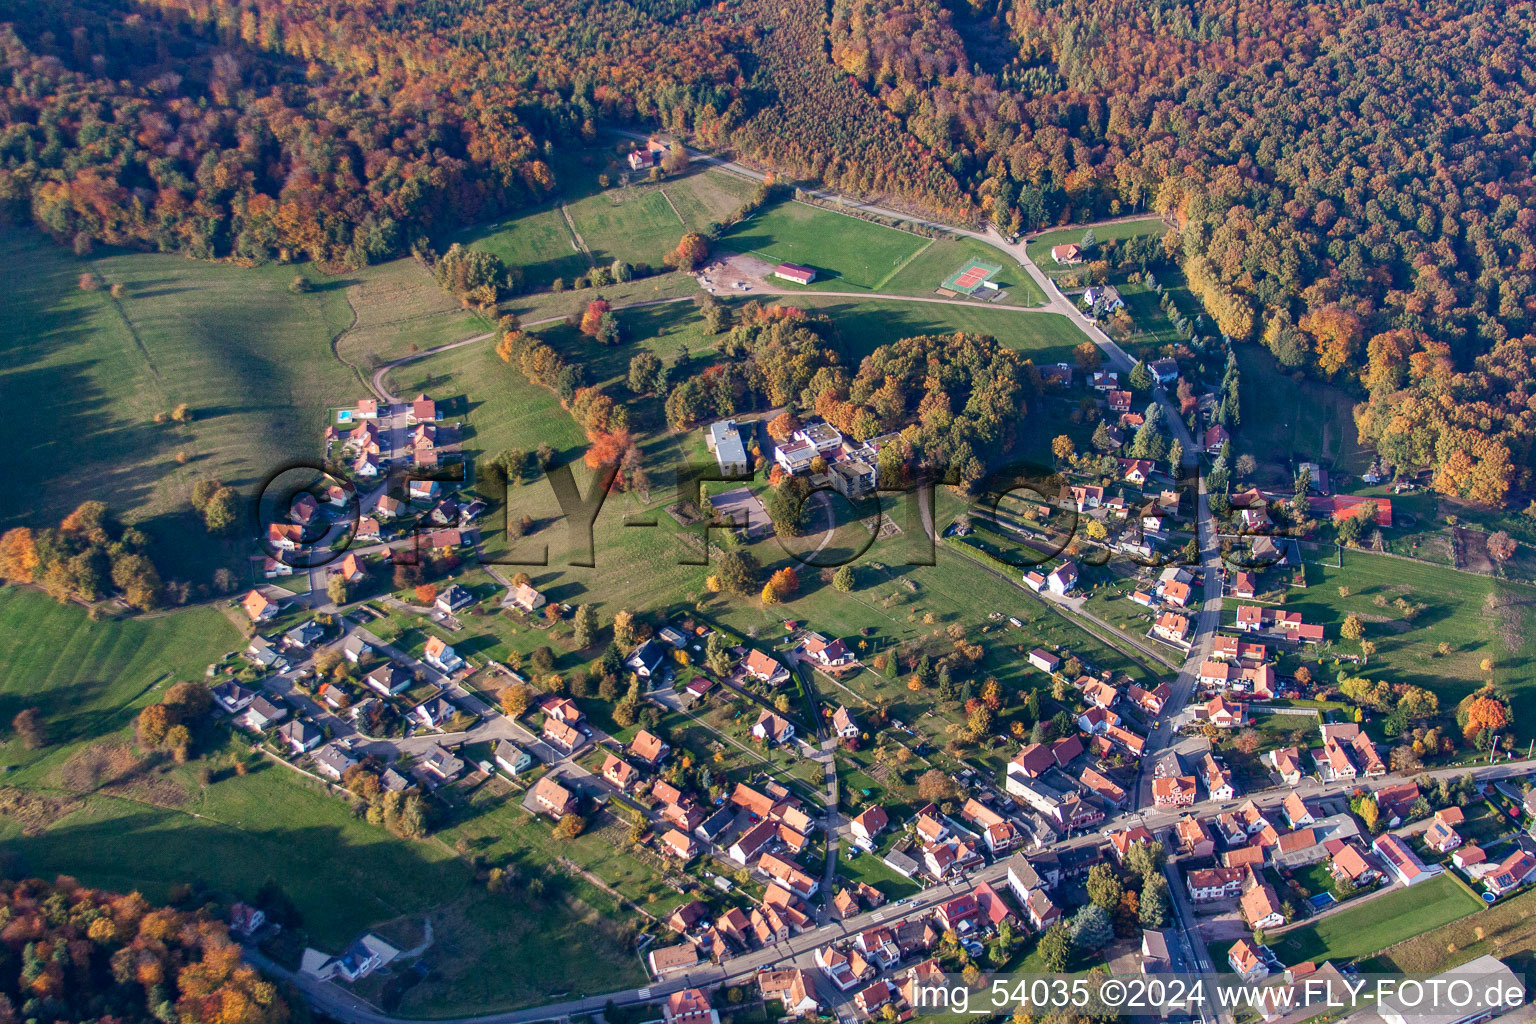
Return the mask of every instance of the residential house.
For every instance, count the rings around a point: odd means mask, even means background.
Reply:
[[[1517,849],[1497,865],[1494,870],[1485,876],[1483,881],[1486,891],[1497,897],[1508,893],[1527,883],[1536,873],[1536,856],[1523,849]]]
[[[256,696],[255,692],[232,680],[226,680],[213,687],[210,694],[221,709],[230,714],[238,714],[250,706]]]
[[[463,772],[465,765],[463,761],[449,751],[433,743],[421,757],[419,763],[422,769],[438,781],[449,781],[456,778]]]
[[[803,1017],[817,1014],[824,1004],[815,987],[814,976],[809,972],[795,967],[776,970],[761,970],[757,976],[760,995],[765,1002],[778,1000],[789,1017]]]
[[[1141,709],[1151,715],[1156,716],[1161,714],[1165,707],[1167,701],[1171,696],[1171,690],[1167,683],[1161,683],[1156,687],[1149,691],[1134,683],[1127,690],[1127,697]]]
[[[1227,866],[1215,868],[1199,869],[1186,872],[1186,885],[1192,901],[1196,903],[1206,903],[1235,898],[1241,896],[1247,883],[1252,876],[1248,868]]]
[[[628,752],[633,758],[653,771],[657,769],[670,753],[671,747],[658,736],[646,729],[641,729],[628,746]]]
[[[1153,625],[1151,632],[1156,636],[1176,644],[1184,644],[1189,633],[1190,621],[1187,617],[1173,612],[1165,611],[1160,614]]]
[[[425,645],[423,659],[426,663],[444,673],[451,674],[464,667],[464,660],[457,655],[452,646],[437,636],[429,636]]]
[[[1296,792],[1290,792],[1280,806],[1290,828],[1297,829],[1315,824],[1316,819],[1303,799]]]
[[[1413,852],[1402,838],[1390,832],[1377,837],[1373,844],[1373,848],[1391,874],[1405,886],[1412,886],[1442,873],[1444,869],[1439,865],[1426,866]]]
[[[836,673],[857,665],[857,660],[841,639],[834,639],[830,641],[816,633],[806,633],[801,650],[811,661],[824,670]]]
[[[1233,944],[1228,953],[1228,961],[1234,972],[1246,982],[1256,982],[1268,976],[1269,968],[1257,949],[1250,940],[1243,938]]]
[[[454,705],[441,696],[430,698],[423,702],[412,710],[412,715],[424,725],[430,728],[437,728],[457,714],[458,710]]]
[[[373,670],[364,677],[364,685],[384,696],[395,696],[410,688],[413,681],[412,676],[392,662],[386,662]]]
[[[850,821],[850,830],[854,837],[866,844],[872,844],[876,836],[887,827],[889,821],[888,816],[881,806],[871,806]]]
[[[727,856],[738,864],[747,865],[762,853],[777,836],[777,829],[774,821],[762,820],[751,826],[737,838],[727,850]]]
[[[547,605],[547,597],[527,583],[517,583],[510,587],[504,602],[526,613],[532,612]]]
[[[561,721],[553,716],[547,716],[543,724],[541,738],[563,754],[569,754],[581,746],[585,740],[580,730]]]
[[[1453,853],[1452,859],[1455,866],[1465,871],[1486,863],[1488,859],[1486,852],[1476,845],[1463,845]]]
[[[339,782],[347,770],[358,762],[348,752],[331,743],[315,752],[313,759],[319,773],[334,782]]]
[[[636,647],[625,661],[625,666],[642,679],[649,679],[663,662],[666,652],[664,645],[657,640],[648,638]]]
[[[372,652],[372,645],[355,632],[347,636],[342,646],[343,657],[350,663],[357,664]]]
[[[1154,837],[1150,831],[1143,826],[1138,825],[1132,827],[1115,830],[1107,833],[1111,853],[1117,861],[1124,863],[1127,855],[1132,846],[1141,845],[1148,845],[1154,842]]]
[[[795,732],[793,724],[777,714],[763,710],[750,731],[754,738],[771,746],[775,746],[790,742],[794,738]]]
[[[1231,800],[1235,795],[1235,788],[1233,784],[1231,772],[1218,763],[1211,752],[1207,751],[1199,762],[1197,769],[1207,788],[1208,798],[1214,800]]]
[[[1427,847],[1438,854],[1444,855],[1462,845],[1463,841],[1461,837],[1453,827],[1437,817],[1433,820],[1424,834],[1424,841]]]
[[[1084,768],[1078,778],[1080,783],[1092,794],[1097,797],[1109,808],[1117,810],[1123,806],[1127,797],[1124,789],[1107,777],[1092,768]]]
[[[1373,792],[1373,798],[1383,820],[1387,821],[1389,825],[1395,825],[1406,819],[1413,804],[1420,799],[1420,792],[1416,782],[1410,780],[1405,782],[1385,786]]]
[[[663,1004],[664,1024],[719,1024],[719,1013],[712,1008],[708,997],[700,988],[687,988],[669,994]]]
[[[1183,855],[1193,858],[1206,858],[1214,855],[1214,840],[1211,833],[1203,821],[1193,816],[1184,816],[1175,824],[1175,836],[1179,849]]]
[[[1246,704],[1227,701],[1223,696],[1218,695],[1204,706],[1204,719],[1221,728],[1236,728],[1248,723],[1249,718]]]
[[[1346,880],[1357,886],[1367,885],[1382,875],[1375,861],[1368,857],[1356,843],[1346,841],[1338,844],[1330,853],[1330,873],[1335,879]]]
[[[1288,747],[1270,751],[1268,758],[1276,772],[1287,785],[1295,786],[1300,782],[1302,774],[1300,763],[1300,753],[1296,747]]]
[[[1284,923],[1284,916],[1279,899],[1274,890],[1268,883],[1261,882],[1250,887],[1244,892],[1240,902],[1240,908],[1244,919],[1252,929],[1271,928]]]
[[[776,659],[753,648],[740,663],[746,675],[775,687],[779,686],[788,681],[790,672]]]
[[[251,621],[256,623],[265,622],[277,616],[279,610],[278,605],[259,590],[252,589],[245,597],[242,602],[242,607]]]
[[[1190,806],[1195,802],[1197,794],[1197,782],[1194,776],[1179,776],[1153,779],[1153,804],[1158,807],[1177,807]]]
[[[638,771],[631,765],[610,752],[606,757],[601,767],[601,773],[602,777],[623,792],[627,792],[638,780]]]
[[[892,1001],[895,991],[889,983],[883,980],[878,980],[856,994],[854,998],[855,1004],[863,1015],[870,1017],[879,1009]]]
[[[1064,595],[1076,588],[1079,577],[1078,569],[1074,561],[1069,561],[1064,562],[1049,573],[1046,578],[1046,587],[1050,592],[1060,595]]]
[[[494,749],[494,761],[506,774],[515,777],[530,768],[534,762],[531,754],[520,745],[504,739],[499,741]]]
[[[1050,254],[1053,262],[1059,265],[1075,265],[1082,262],[1083,256],[1081,246],[1075,243],[1067,243],[1051,247]]]
[[[842,741],[855,741],[861,736],[861,731],[857,722],[845,706],[840,705],[832,715],[832,726],[834,734]]]
[[[288,708],[279,701],[269,700],[264,694],[257,694],[250,701],[245,713],[245,721],[252,728],[258,731],[262,731],[286,718],[289,712]]]
[[[544,812],[556,819],[574,811],[577,803],[576,796],[551,775],[545,775],[536,782],[530,793],[532,801]]]
[[[686,861],[696,856],[700,848],[696,840],[684,832],[674,828],[665,833],[661,838],[662,849],[667,853],[680,859]]]
[[[289,747],[292,752],[296,754],[307,752],[318,746],[324,739],[323,733],[311,722],[305,719],[295,719],[279,726],[278,735]]]

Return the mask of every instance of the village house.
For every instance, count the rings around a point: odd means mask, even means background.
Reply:
[[[1194,903],[1206,903],[1240,897],[1251,875],[1247,868],[1237,867],[1219,867],[1193,870],[1186,873],[1186,886]]]
[[[1158,807],[1179,807],[1190,806],[1195,802],[1197,794],[1197,780],[1192,776],[1178,776],[1153,779],[1153,804]]]
[[[744,673],[749,677],[777,687],[788,681],[790,672],[776,659],[756,649],[751,649],[741,663]]]
[[[431,636],[427,639],[424,649],[423,660],[429,665],[445,673],[452,674],[464,666],[464,662],[447,642],[436,636]]]
[[[1536,873],[1536,857],[1522,848],[1512,853],[1502,861],[1489,873],[1483,879],[1485,889],[1496,897],[1501,896],[1513,891],[1530,881]]]
[[[556,819],[574,811],[577,801],[575,795],[559,783],[557,779],[550,775],[546,775],[537,781],[530,792],[531,799],[539,809]]]
[[[499,741],[494,749],[494,761],[507,774],[515,778],[532,766],[534,762],[531,754],[526,749],[511,741],[503,739]]]
[[[636,735],[628,747],[628,752],[633,758],[653,771],[657,769],[671,751],[671,747],[658,736],[648,730],[642,729]]]
[[[857,660],[841,639],[834,639],[830,641],[816,633],[807,632],[803,640],[802,651],[817,667],[835,674],[857,665]]]
[[[777,714],[763,710],[750,731],[754,738],[770,746],[778,746],[789,742],[794,738],[795,730],[793,724]]]
[[[1284,923],[1284,916],[1279,899],[1274,890],[1268,883],[1261,882],[1247,889],[1241,898],[1240,907],[1244,919],[1250,927],[1254,929],[1275,927]]]

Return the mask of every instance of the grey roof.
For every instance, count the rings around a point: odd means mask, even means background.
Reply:
[[[732,464],[745,465],[747,461],[746,451],[734,420],[715,421],[709,428],[709,434],[719,464],[723,466]]]
[[[250,711],[270,721],[278,719],[287,714],[287,707],[274,703],[261,695],[257,695],[250,704]]]

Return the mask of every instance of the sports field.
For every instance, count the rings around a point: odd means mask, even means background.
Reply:
[[[965,295],[972,295],[984,286],[987,281],[1002,270],[1001,265],[977,259],[968,259],[944,281],[941,287]]]
[[[736,226],[721,239],[718,247],[754,256],[774,264],[790,262],[816,269],[818,279],[805,287],[807,291],[877,291],[931,242],[928,238],[798,202],[784,202]]]

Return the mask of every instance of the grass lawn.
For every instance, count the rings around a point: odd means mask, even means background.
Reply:
[[[934,240],[884,284],[879,290],[885,293],[928,297],[953,273],[969,260],[978,260],[1003,266],[1003,270],[992,278],[1009,294],[1000,304],[1028,306],[1044,305],[1046,299],[1032,278],[1010,257],[982,241],[968,237],[941,237]],[[985,299],[986,292],[977,293]]]
[[[686,231],[702,231],[727,215],[753,194],[757,184],[723,170],[696,167],[656,184],[641,180],[627,186],[599,184],[598,174],[608,173],[610,182],[619,181],[620,168],[602,150],[592,149],[568,156],[560,170],[560,183],[566,211],[576,226],[575,236],[558,204],[460,230],[438,241],[442,249],[455,242],[497,254],[506,264],[522,268],[524,292],[544,292],[558,279],[568,285],[595,265],[608,265],[616,259],[658,266]]]
[[[1070,268],[1060,266],[1051,259],[1050,250],[1056,245],[1081,242],[1086,230],[1080,227],[1046,231],[1036,236],[1026,243],[1026,252],[1032,261],[1048,274],[1067,272]],[[1154,214],[1143,218],[1096,226],[1092,230],[1099,241],[1116,240],[1151,234],[1160,237],[1167,229],[1160,217]]]
[[[1536,890],[1528,890],[1479,913],[1424,932],[1382,951],[1365,965],[1370,971],[1410,973],[1416,975],[1432,975],[1485,954],[1517,958],[1516,969],[1530,971],[1532,942],[1536,935]]]
[[[1442,711],[1450,712],[1459,699],[1477,688],[1488,677],[1479,666],[1484,657],[1493,660],[1492,677],[1512,694],[1518,735],[1529,738],[1536,715],[1536,662],[1532,658],[1536,627],[1531,614],[1536,596],[1529,588],[1468,573],[1353,550],[1344,552],[1342,569],[1318,563],[1307,563],[1308,588],[1289,590],[1285,608],[1302,614],[1304,621],[1323,623],[1334,642],[1349,650],[1356,646],[1339,639],[1338,629],[1348,613],[1358,614],[1364,622],[1365,636],[1378,644],[1378,653],[1364,670],[1367,675],[1426,687],[1439,693]],[[1391,603],[1400,597],[1424,608],[1409,620]],[[1441,641],[1452,645],[1449,655],[1437,654]],[[1339,586],[1349,587],[1349,597],[1340,597]]]
[[[902,876],[884,864],[878,853],[860,852],[850,859],[847,855],[848,843],[840,842],[837,874],[848,883],[864,882],[880,890],[890,899],[901,899],[919,892],[921,887],[913,881]]]
[[[1476,912],[1482,905],[1451,878],[1442,876],[1409,888],[1378,897],[1273,938],[1269,942],[1284,964],[1293,964],[1308,961],[1347,960],[1372,954],[1410,937]]]
[[[929,245],[929,238],[791,200],[768,209],[735,226],[719,240],[719,248],[752,255],[772,263],[791,262],[817,269],[818,277],[804,291],[878,291],[919,252]]]
[[[338,338],[336,345],[337,356],[368,374],[377,364],[492,330],[491,322],[472,311],[463,309],[458,301],[441,289],[429,271],[414,259],[400,259],[355,272],[345,294],[357,318],[351,327]]]
[[[963,331],[991,335],[1003,344],[1016,349],[1039,365],[1072,360],[1072,351],[1083,337],[1064,316],[1046,313],[1026,313],[1004,308],[934,303],[913,303],[881,299],[857,300],[808,297],[794,300],[796,305],[828,313],[839,326],[842,353],[852,366],[879,346],[917,335]]]
[[[1253,453],[1272,474],[1283,466],[1282,480],[1289,485],[1294,461],[1313,460],[1326,467],[1343,469],[1357,476],[1369,468],[1373,455],[1360,443],[1353,419],[1354,398],[1340,388],[1308,378],[1294,379],[1261,344],[1253,343],[1235,346],[1241,373],[1242,422],[1235,434],[1237,450]]]
[[[522,268],[524,291],[540,291],[548,288],[555,279],[563,279],[567,284],[591,268],[591,261],[578,247],[558,206],[549,205],[538,209],[494,222],[467,227],[444,239],[441,247],[444,251],[454,242],[495,254],[507,265]]]
[[[177,681],[203,678],[205,667],[244,645],[240,633],[220,611],[209,607],[193,608],[155,617],[91,622],[79,606],[59,604],[33,588],[0,587],[0,722],[8,723],[22,708],[37,707],[47,725],[52,745],[41,751],[28,751],[17,741],[0,746],[0,763],[13,771],[5,778],[10,785],[38,781],[68,758],[79,743],[127,725],[153,693]]]
[[[329,342],[351,322],[344,279],[325,279],[306,266],[242,268],[166,255],[121,252],[81,261],[37,234],[8,230],[0,233],[0,262],[29,269],[0,281],[0,302],[9,314],[0,328],[0,395],[9,406],[28,409],[28,439],[7,457],[12,485],[0,506],[0,527],[49,524],[86,498],[101,498],[156,539],[162,575],[205,584],[218,565],[232,565],[249,551],[239,544],[209,542],[187,507],[192,485],[202,477],[216,477],[248,494],[269,471],[293,459],[318,456],[327,407],[354,402],[364,391],[354,375],[332,356]],[[104,290],[81,292],[76,280],[86,270],[126,289],[120,301]],[[181,403],[189,405],[193,419],[185,426],[155,425],[154,418]],[[312,291],[294,294],[287,286],[297,276],[312,280]]]

